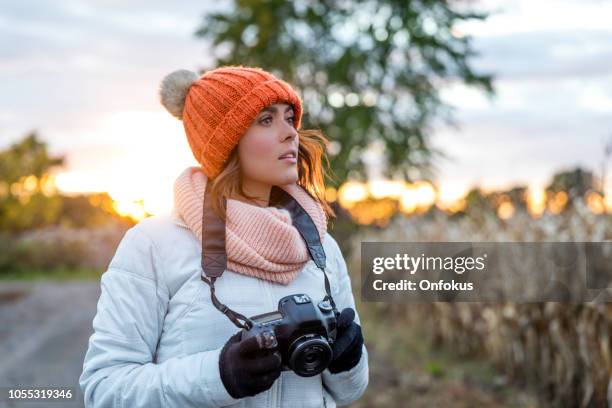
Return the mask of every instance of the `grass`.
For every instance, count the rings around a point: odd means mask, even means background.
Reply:
[[[0,281],[18,280],[23,281],[60,281],[83,280],[99,280],[103,271],[89,268],[77,268],[55,267],[56,268],[41,270],[43,269],[32,269],[17,271],[0,272]]]
[[[400,317],[387,315],[379,310],[374,303],[362,303],[358,303],[364,334],[370,355],[370,384],[364,397],[351,406],[358,407],[383,406],[397,406],[402,403],[412,407],[446,406],[451,407],[527,407],[544,406],[537,399],[533,390],[520,389],[508,383],[505,377],[486,356],[479,357],[475,356],[465,357],[458,355],[454,349],[433,346],[425,328],[419,327],[404,320]]]

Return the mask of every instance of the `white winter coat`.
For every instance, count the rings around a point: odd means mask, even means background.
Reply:
[[[364,344],[362,358],[356,367],[344,373],[333,374],[327,370],[314,377],[301,377],[290,371],[283,371],[270,389],[252,397],[235,399],[228,394],[220,378],[218,363],[220,350],[231,335],[239,330],[229,319],[212,305],[209,288],[201,279],[201,243],[175,213],[146,218],[126,232],[107,270],[101,277],[101,292],[79,383],[83,392],[86,407],[233,407],[334,407],[355,401],[364,393],[369,381],[368,354]],[[310,260],[291,283],[286,286],[226,270],[214,285],[219,300],[237,312],[250,316],[276,310],[281,297],[296,293],[305,293],[318,302],[325,294],[323,272]],[[323,242],[333,297],[339,311],[346,307],[356,308],[344,259],[336,241],[328,232]],[[359,313],[354,320],[360,324]]]

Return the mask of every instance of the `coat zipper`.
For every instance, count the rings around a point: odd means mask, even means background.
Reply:
[[[271,406],[276,407],[280,407],[280,403],[279,398],[282,379],[282,374],[273,384],[270,390],[271,391],[270,395],[271,399]],[[263,279],[262,278],[261,283],[265,288],[265,292],[268,299],[270,306],[269,310],[273,310],[277,309],[278,305],[274,301],[272,294],[271,283]]]

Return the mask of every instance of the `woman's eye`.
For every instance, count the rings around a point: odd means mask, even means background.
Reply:
[[[272,117],[267,117],[259,121],[263,124],[270,124],[271,120],[272,122]],[[286,119],[289,120],[293,123],[295,122],[295,116],[293,116]]]

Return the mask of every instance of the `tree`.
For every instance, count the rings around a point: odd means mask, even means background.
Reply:
[[[23,177],[32,175],[40,180],[52,167],[64,165],[64,157],[50,157],[48,152],[46,143],[39,140],[37,133],[33,130],[22,140],[13,144],[6,151],[0,151],[0,181],[10,185],[18,181]]]
[[[493,204],[489,196],[479,188],[475,187],[470,190],[466,195],[465,199],[466,201],[466,205],[465,212],[473,216],[481,216],[488,213],[494,213]]]
[[[80,228],[93,227],[114,222],[127,226],[134,223],[128,218],[119,216],[113,208],[113,200],[107,193],[87,194],[72,197],[57,194],[56,188],[46,189],[44,185],[47,181],[51,168],[64,165],[64,156],[53,157],[49,155],[46,143],[41,141],[36,132],[31,132],[25,137],[0,153],[0,232],[18,233],[25,230],[39,228],[51,225],[61,225],[72,228]]]
[[[30,228],[40,227],[51,223],[55,220],[61,209],[61,199],[55,195],[49,196],[45,195],[42,190],[43,177],[54,167],[63,165],[64,157],[51,157],[48,152],[46,143],[39,140],[36,132],[32,131],[23,139],[13,144],[7,149],[0,152],[0,230],[6,230],[14,232]]]
[[[513,187],[508,191],[506,193],[514,207],[520,210],[525,211],[527,210],[527,201],[528,187],[520,185]]]
[[[349,177],[364,180],[366,175],[362,152],[375,141],[382,141],[386,167],[382,172],[388,177],[401,177],[412,181],[415,169],[421,177],[431,177],[433,157],[444,154],[432,147],[429,142],[432,120],[440,115],[452,123],[452,109],[441,101],[438,89],[454,81],[477,87],[492,95],[491,76],[478,74],[469,66],[469,59],[476,54],[471,46],[471,38],[458,33],[456,24],[468,20],[487,18],[485,14],[462,9],[464,3],[441,0],[307,1],[288,2],[273,0],[261,1],[237,0],[231,10],[207,14],[196,35],[212,41],[215,60],[213,65],[246,65],[261,66],[295,86],[301,94],[304,105],[304,128],[321,128],[332,142],[329,151],[332,169],[337,178],[330,183],[336,187]]]
[[[556,173],[553,177],[551,183],[546,187],[547,192],[551,192],[554,193],[562,191],[566,192],[570,203],[577,198],[582,198],[590,190],[598,191],[598,184],[596,179],[592,172],[591,172],[578,167],[573,169]]]

